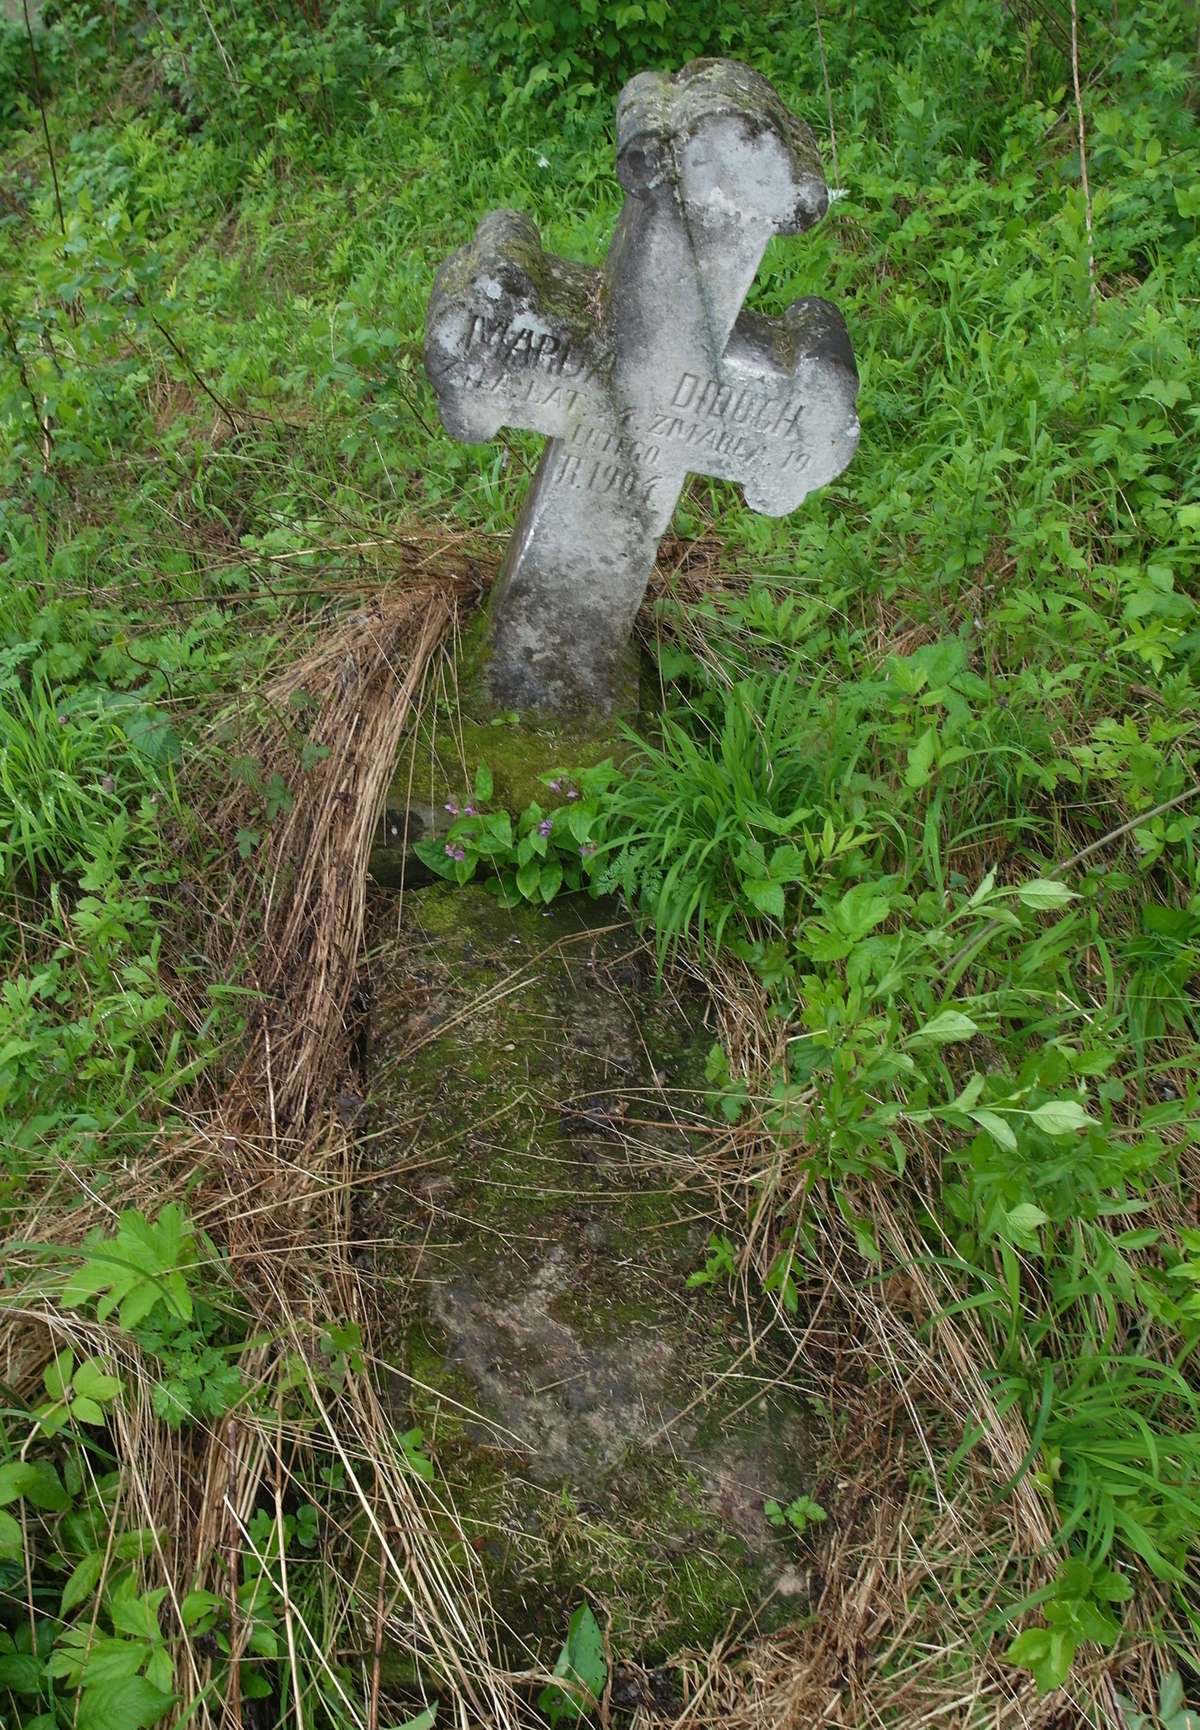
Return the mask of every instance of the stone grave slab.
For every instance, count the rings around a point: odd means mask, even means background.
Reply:
[[[366,1146],[377,1170],[386,1171],[420,1133],[413,1174],[388,1177],[364,1197],[356,1227],[399,1305],[384,1356],[398,1369],[391,1393],[398,1428],[420,1423],[464,1541],[477,1550],[514,1662],[552,1661],[570,1612],[584,1594],[610,1618],[615,1656],[656,1662],[680,1645],[702,1645],[728,1628],[777,1627],[808,1607],[805,1554],[765,1520],[764,1500],[818,1490],[820,1420],[771,1385],[769,1348],[747,1376],[736,1374],[744,1339],[728,1292],[688,1288],[687,1275],[703,1262],[709,1225],[684,1181],[691,1150],[687,1128],[710,1039],[696,1005],[655,993],[652,965],[611,910],[593,902],[503,910],[482,888],[438,885],[407,894],[399,936],[392,901],[379,897],[387,941],[375,953]]]

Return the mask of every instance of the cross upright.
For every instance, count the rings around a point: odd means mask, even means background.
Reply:
[[[491,598],[484,672],[487,694],[498,707],[600,717],[611,712],[622,690],[634,619],[682,487],[691,471],[739,482],[750,509],[783,516],[846,467],[857,445],[857,372],[844,322],[831,302],[808,296],[772,318],[742,308],[770,237],[802,233],[825,213],[827,192],[814,139],[765,79],[739,62],[700,59],[671,77],[649,71],[632,79],[619,98],[617,169],[626,197],[604,266],[595,270],[546,253],[533,222],[519,213],[498,210],[482,219],[471,243],[449,258],[438,273],[429,307],[425,357],[447,431],[465,442],[487,441],[506,425],[549,437]]]

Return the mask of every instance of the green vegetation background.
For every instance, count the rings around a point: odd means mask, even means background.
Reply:
[[[763,310],[818,291],[843,307],[862,370],[862,445],[848,473],[785,522],[750,516],[733,489],[698,483],[678,508],[678,535],[715,534],[728,584],[660,601],[660,664],[671,695],[662,736],[619,782],[595,780],[559,851],[597,847],[592,884],[621,891],[670,945],[733,948],[797,1030],[791,1056],[759,1100],[714,1057],[714,1109],[757,1111],[855,1220],[855,1182],[904,1182],[918,1156],[935,1216],[913,1218],[913,1246],[939,1255],[987,1326],[994,1383],[1025,1419],[1066,1572],[1018,1657],[1049,1687],[1083,1641],[1111,1642],[1131,1581],[1157,1580],[1180,1653],[1195,1627],[1200,1435],[1191,1360],[1200,1330],[1200,1234],[1186,1226],[1200,966],[1200,807],[1193,801],[1200,676],[1197,372],[1200,188],[1194,31],[1173,3],[1087,8],[1078,40],[1090,199],[1085,198],[1065,13],[967,0],[789,9],[526,0],[510,12],[477,0],[416,5],[50,2],[38,27],[0,26],[0,475],[6,560],[0,580],[0,963],[0,1206],[11,1234],[49,1174],[71,1169],[97,1183],[165,1124],[175,1097],[233,1028],[236,1000],[214,983],[206,1026],[184,1026],[160,977],[160,929],[179,902],[180,771],[195,772],[205,720],[260,680],[315,598],[386,568],[387,539],[417,524],[503,537],[537,441],[459,447],[441,432],[419,360],[425,302],[436,265],[497,204],[525,209],[564,256],[599,262],[620,203],[612,166],[612,98],[628,71],[715,50],[751,59],[819,133],[836,202],[818,231],[771,248],[754,295]],[[213,1381],[199,1354],[228,1348],[217,1321],[189,1342],[163,1421],[193,1421]],[[506,854],[512,894],[541,888],[528,821],[510,843],[469,830],[470,865]],[[779,1219],[763,1283],[786,1306],[807,1253],[803,1219]],[[17,1723],[47,1711],[43,1675],[0,1658]],[[296,792],[233,761],[263,807],[245,851]],[[39,1657],[0,1601],[13,1661]],[[165,1275],[185,1224],[148,1251]],[[716,1243],[710,1276],[723,1280],[733,1253]],[[163,1297],[156,1325],[192,1323]],[[881,1253],[863,1222],[864,1268]]]

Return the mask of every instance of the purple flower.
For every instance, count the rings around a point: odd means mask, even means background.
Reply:
[[[444,810],[453,817],[457,817],[460,813],[460,809],[458,805],[455,801],[451,800],[444,805]]]
[[[580,853],[581,857],[586,858],[591,857],[598,850],[594,844],[583,844],[580,848]]]
[[[563,781],[559,778],[555,778],[549,782],[549,790],[557,793],[562,791],[563,787]]]
[[[472,804],[468,803],[463,809],[463,816],[473,816],[477,814],[477,808]]]
[[[458,862],[465,861],[465,849],[452,843],[446,843],[444,850],[446,856]]]
[[[578,789],[572,788],[568,789],[566,797],[567,797],[568,801],[575,801],[580,797]]]
[[[546,818],[538,823],[538,833],[541,837],[545,838],[551,835],[553,825],[551,818]]]

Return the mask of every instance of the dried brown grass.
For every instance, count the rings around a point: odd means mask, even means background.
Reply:
[[[209,833],[216,868],[191,880],[184,920],[191,937],[191,965],[172,939],[184,1008],[201,1021],[207,982],[235,978],[256,997],[239,1050],[207,1097],[195,1099],[189,1128],[71,1212],[71,1239],[130,1205],[152,1213],[186,1192],[189,1212],[218,1244],[222,1287],[259,1341],[240,1360],[251,1395],[215,1425],[171,1431],[153,1414],[151,1369],[119,1331],[58,1311],[41,1249],[64,1235],[63,1215],[51,1196],[25,1220],[25,1246],[10,1262],[12,1294],[0,1319],[0,1371],[16,1393],[33,1398],[44,1362],[67,1342],[120,1363],[128,1391],[115,1411],[115,1440],[123,1472],[113,1528],[148,1527],[157,1534],[147,1571],[168,1590],[163,1612],[176,1661],[177,1722],[234,1730],[256,1721],[236,1686],[214,1687],[220,1659],[209,1641],[188,1639],[179,1610],[184,1594],[201,1585],[228,1602],[234,1658],[245,1653],[254,1629],[238,1596],[256,1510],[280,1525],[322,1466],[336,1468],[344,1485],[335,1524],[326,1531],[320,1618],[282,1564],[282,1623],[296,1729],[332,1713],[315,1699],[319,1688],[342,1723],[374,1730],[386,1719],[383,1651],[415,1653],[446,1682],[439,1723],[517,1725],[525,1710],[512,1680],[494,1667],[490,1612],[472,1550],[456,1543],[453,1513],[404,1463],[373,1372],[341,1375],[331,1366],[326,1329],[351,1322],[369,1337],[371,1302],[351,1252],[349,1199],[355,1182],[350,1132],[331,1102],[352,1034],[369,847],[400,736],[419,708],[425,671],[454,619],[457,583],[428,581],[382,593],[353,613],[335,618],[269,687],[253,719],[224,720],[212,738],[216,764],[235,747],[294,784],[295,798],[250,859],[239,865],[234,836],[255,820],[256,797],[245,785],[228,786],[215,802]],[[307,692],[304,728],[328,753],[297,779],[292,699]],[[205,978],[195,979],[195,949],[205,954]]]
[[[881,1250],[879,1264],[868,1261],[835,1200],[806,1180],[802,1148],[783,1149],[752,1112],[747,1119],[705,1143],[694,1170],[675,1174],[691,1195],[708,1187],[728,1234],[742,1245],[743,1309],[751,1355],[800,1396],[816,1397],[832,1417],[825,1480],[810,1488],[833,1512],[808,1545],[815,1595],[808,1621],[769,1638],[679,1656],[673,1672],[685,1699],[671,1730],[770,1730],[955,1727],[972,1730],[1071,1730],[1085,1725],[1125,1730],[1116,1692],[1152,1699],[1158,1650],[1151,1638],[1128,1640],[1119,1655],[1082,1651],[1066,1688],[1040,1700],[1029,1677],[1002,1662],[1002,1606],[1048,1583],[1056,1566],[1047,1504],[1024,1471],[1030,1439],[1018,1412],[999,1408],[984,1371],[992,1355],[974,1311],[957,1309],[953,1281],[926,1257],[915,1259],[908,1211],[936,1219],[936,1150],[912,1146],[902,1213],[885,1183],[862,1182],[851,1200]],[[780,1027],[766,1017],[759,983],[737,964],[719,963],[706,973],[722,1041],[736,1072],[760,1091],[779,1056]],[[802,1217],[815,1242],[820,1275],[803,1286],[795,1315],[778,1302],[768,1321],[762,1319],[761,1285],[787,1229]],[[979,1438],[948,1484],[944,1463],[965,1434]],[[1147,1626],[1161,1606],[1149,1585],[1131,1623]],[[656,1721],[649,1706],[634,1719],[640,1730]]]

